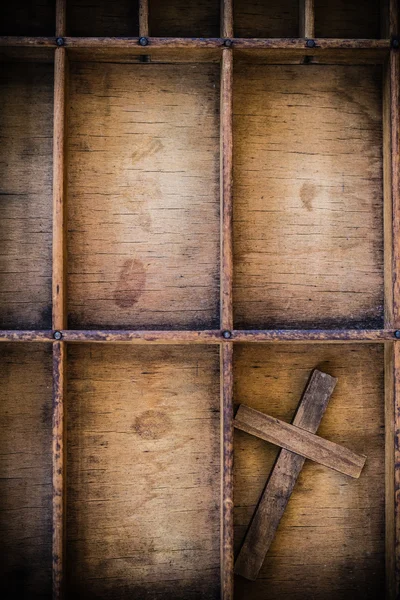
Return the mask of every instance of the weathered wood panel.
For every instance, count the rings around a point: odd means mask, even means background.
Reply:
[[[138,0],[67,0],[67,34],[74,36],[138,36]]]
[[[214,328],[219,326],[219,131],[218,127],[219,73],[217,65],[127,65],[72,64],[69,110],[69,238],[68,243],[69,273],[69,326],[73,328]]]
[[[381,38],[380,31],[381,16],[380,9],[381,0],[337,0],[333,1],[329,0],[314,0],[315,10],[315,37],[321,37],[344,38]]]
[[[0,533],[0,590],[3,598],[51,599],[51,530],[52,526],[51,487],[52,460],[51,456],[52,386],[52,369],[51,346],[44,344],[0,344]]]
[[[55,34],[55,0],[16,0],[12,2],[1,1],[0,6],[0,35],[27,36],[51,36]]]
[[[52,227],[52,143],[53,101],[53,66],[49,64],[19,63],[1,65],[0,74],[0,287],[0,328],[24,329],[51,328],[51,249]]]
[[[165,0],[150,0],[149,15],[149,27],[150,35],[156,37],[219,37],[220,23],[220,0],[170,0],[166,3]]]
[[[171,598],[176,599],[219,598],[220,580],[220,451],[219,348],[205,347],[132,348],[118,346],[74,345],[69,348],[68,377],[68,455],[67,526],[70,593],[73,597],[96,598]]]
[[[233,4],[234,10],[234,29],[235,37],[253,38],[255,37],[266,38],[297,37],[299,34],[299,0],[271,0],[267,2],[264,0],[234,0]]]
[[[255,66],[240,64],[235,73],[234,84],[234,250],[235,254],[234,299],[235,324],[236,328],[287,328],[380,327],[383,321],[383,233],[381,67],[357,66]]]
[[[257,581],[252,583],[237,576],[235,587],[237,600],[292,598],[296,600],[337,600],[381,597],[385,576],[384,569],[385,533],[384,502],[385,490],[383,371],[383,349],[382,345],[350,346],[338,345],[296,346],[287,344],[278,347],[270,345],[236,345],[234,358],[235,400],[288,422],[292,419],[311,371],[316,367],[339,379],[318,432],[321,436],[368,457],[360,479],[354,480],[307,461],[301,473]],[[242,432],[235,431],[235,544],[238,551],[257,502],[279,451],[276,447]]]

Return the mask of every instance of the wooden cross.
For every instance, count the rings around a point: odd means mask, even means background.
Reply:
[[[291,425],[243,405],[240,406],[234,421],[234,426],[239,429],[282,447],[254,514],[241,549],[235,564],[235,573],[251,580],[256,579],[275,534],[284,511],[306,458],[308,458],[352,477],[358,478],[365,463],[366,457],[358,455],[343,447],[315,435],[324,414],[337,380],[329,375],[318,370],[314,370]]]

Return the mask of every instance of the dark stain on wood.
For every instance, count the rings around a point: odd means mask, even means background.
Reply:
[[[132,427],[132,430],[144,439],[158,439],[166,435],[171,428],[171,420],[165,411],[147,410],[137,417]]]
[[[139,299],[145,289],[146,279],[146,272],[142,262],[137,259],[126,259],[121,269],[117,286],[114,295],[115,304],[120,308],[125,309],[131,308]]]

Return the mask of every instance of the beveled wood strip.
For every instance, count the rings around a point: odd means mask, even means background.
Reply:
[[[55,31],[56,37],[61,37],[65,36],[67,32],[66,29],[66,0],[56,0],[56,26]]]
[[[149,37],[149,0],[139,0],[139,37]]]
[[[396,330],[392,329],[372,330],[353,330],[349,329],[335,330],[306,330],[302,329],[298,330],[233,330],[231,339],[236,342],[328,342],[370,342],[389,341],[395,339]]]
[[[221,329],[230,331],[233,327],[233,304],[232,297],[233,275],[233,250],[232,246],[233,240],[232,224],[233,220],[232,214],[233,208],[232,204],[233,196],[233,123],[232,116],[233,106],[232,102],[233,96],[233,55],[231,49],[224,49],[222,53],[221,72],[220,151],[221,177],[220,187],[221,191],[221,297]]]
[[[300,37],[309,38],[314,38],[315,33],[314,20],[315,22],[314,7],[314,0],[299,0],[299,10],[300,14],[299,25],[300,29],[299,33]]]
[[[53,151],[53,279],[52,283],[53,289],[53,306],[52,321],[53,329],[57,330],[66,328],[66,229],[65,158],[66,104],[67,62],[66,52],[64,48],[57,48],[55,55],[54,98],[54,128]]]
[[[221,37],[226,38],[232,38],[234,35],[233,10],[233,0],[221,0]]]
[[[260,412],[245,405],[240,405],[234,421],[234,427],[272,443],[339,472],[354,478],[359,478],[367,457],[357,454],[337,444],[308,432],[300,428]]]
[[[388,600],[395,600],[397,595],[396,590],[396,520],[395,516],[397,512],[395,505],[395,457],[396,451],[395,422],[396,418],[395,407],[396,398],[395,387],[396,372],[395,369],[395,347],[398,344],[387,344],[385,348],[384,358],[385,370],[385,383],[384,387],[385,393],[385,526],[386,588],[387,596]]]
[[[391,143],[391,175],[392,197],[392,226],[393,262],[392,266],[393,272],[393,327],[400,327],[400,246],[398,242],[400,231],[400,141],[399,115],[400,99],[400,50],[391,50],[389,62],[390,84],[390,109]]]
[[[305,461],[304,457],[282,449],[279,454],[273,470],[263,492],[235,564],[235,572],[250,580],[255,580],[274,537],[280,521]],[[293,424],[312,433],[316,432],[321,421],[337,380],[326,373],[314,370],[304,393],[293,420]],[[279,497],[279,503],[275,499]]]
[[[221,344],[220,352],[221,366],[221,595],[223,600],[233,600],[233,344]]]
[[[188,344],[192,343],[199,344],[207,344],[220,343],[222,338],[220,330],[186,331],[139,331],[117,330],[85,330],[67,330],[61,332],[63,341],[74,342],[113,342],[111,343],[124,342],[142,344],[150,343],[157,344]]]
[[[64,595],[65,573],[65,522],[66,518],[65,511],[66,500],[65,491],[66,466],[65,461],[66,444],[65,433],[65,397],[66,375],[66,345],[62,342],[54,342],[53,347],[53,422],[52,443],[53,465],[53,528],[52,551],[53,577],[53,600],[61,600]]]

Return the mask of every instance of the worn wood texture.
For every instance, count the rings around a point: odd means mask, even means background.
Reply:
[[[127,598],[216,599],[220,597],[220,449],[219,348],[125,348],[117,346],[70,345],[68,362],[68,550],[69,592],[73,598],[100,597],[104,599]]]
[[[344,66],[256,66],[240,64],[234,76],[234,319],[236,328],[289,328],[380,327],[383,321],[382,127],[381,72],[380,67]]]
[[[380,38],[380,0],[336,0],[333,2],[330,0],[314,0],[315,4],[315,33],[316,37],[359,38]]]
[[[252,38],[287,38],[298,37],[299,33],[299,0],[271,0],[267,2],[264,0],[234,0],[233,4],[234,8],[234,29],[235,37]]]
[[[221,0],[220,5],[221,9],[220,24],[220,34],[222,38],[230,38],[234,37],[233,14],[233,0]]]
[[[56,0],[55,4],[56,8],[56,15],[55,13],[56,20],[55,33],[56,37],[62,37],[66,35],[67,31],[67,21],[66,23],[67,15],[66,10],[67,4],[67,0]]]
[[[315,32],[314,0],[299,0],[299,33],[300,37],[310,38],[314,38]]]
[[[149,27],[152,36],[159,37],[219,37],[220,11],[219,0],[170,0],[166,3],[165,0],[150,0],[149,21]]]
[[[256,579],[264,561],[290,497],[306,459],[283,448],[279,453],[275,464],[263,491],[252,519],[244,541],[235,563],[235,573],[251,580]],[[313,433],[317,431],[329,401],[337,380],[326,373],[314,370],[302,397],[293,420],[293,424]]]
[[[53,36],[55,31],[55,0],[20,0],[13,2],[0,2],[0,35],[17,36],[23,36],[27,35],[36,36]]]
[[[101,0],[96,0],[95,7],[92,0],[67,0],[67,21],[68,25],[67,29],[68,35],[75,36],[138,36],[138,0]]]
[[[236,428],[293,452],[351,477],[359,478],[367,457],[355,453],[342,446],[278,419],[242,404],[238,410],[234,422]]]
[[[66,414],[67,410],[66,403],[66,345],[62,342],[54,342],[53,347],[53,403],[52,426],[52,453],[53,463],[52,488],[53,504],[52,551],[52,578],[53,600],[60,600],[65,597],[65,582],[66,530],[66,463],[65,459],[67,442],[66,437]]]
[[[220,351],[221,425],[221,456],[222,460],[221,477],[221,595],[223,600],[233,600],[233,481],[233,366],[233,344],[221,344]]]
[[[139,37],[147,37],[149,34],[149,0],[139,0]]]
[[[387,231],[386,242],[391,245],[391,251],[389,254],[392,260],[391,265],[392,270],[390,278],[387,272],[388,280],[392,285],[392,313],[391,322],[395,328],[400,327],[400,247],[398,242],[400,234],[400,118],[399,114],[400,108],[400,59],[399,50],[390,52],[388,71],[388,75],[390,79],[390,112],[386,115],[390,122],[390,134],[391,138],[390,155],[386,154],[386,159],[389,159],[392,209],[392,227],[391,236]]]
[[[219,254],[218,121],[219,79],[217,65],[143,65],[91,64],[72,64],[69,123],[69,295],[69,326],[73,328],[120,327],[175,329],[219,327]]]
[[[51,328],[51,241],[52,219],[51,215],[52,173],[53,70],[52,65],[27,63],[13,64],[1,65],[0,82],[0,134],[1,138],[0,153],[0,327],[4,329]]]
[[[7,344],[0,344],[0,444],[1,448],[0,473],[0,589],[3,598],[11,600],[18,598],[51,598],[51,531],[52,527],[51,486],[51,346],[42,344]]]
[[[362,476],[355,480],[316,464],[306,461],[257,581],[252,583],[237,576],[235,584],[236,599],[256,600],[290,598],[297,600],[310,600],[379,598],[384,585],[385,575],[384,454],[383,345],[274,345],[235,345],[234,378],[235,383],[234,396],[253,408],[289,422],[293,416],[312,369],[317,368],[339,379],[333,396],[317,434],[368,457]],[[235,547],[239,549],[268,475],[279,452],[276,447],[239,431],[235,431],[235,497]]]

